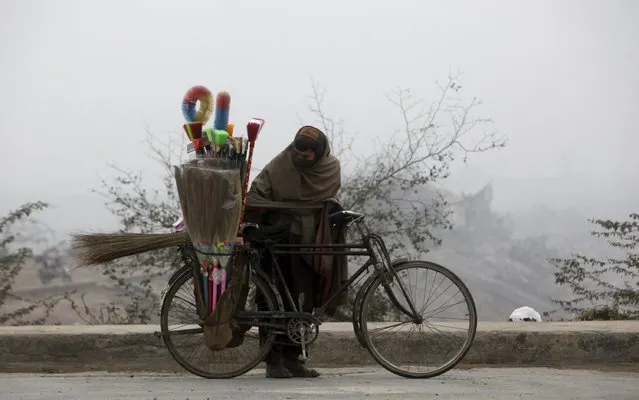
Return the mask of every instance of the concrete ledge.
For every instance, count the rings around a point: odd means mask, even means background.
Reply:
[[[66,373],[92,371],[111,371],[184,372],[182,368],[172,359],[162,340],[152,334],[159,326],[111,326],[44,326],[0,327],[0,372]],[[610,367],[621,365],[639,368],[639,321],[572,323],[480,323],[474,344],[461,366],[557,366]],[[356,341],[350,323],[325,323],[320,328],[320,336],[310,349],[312,365],[320,367],[350,367],[376,365],[375,359]],[[406,331],[394,332],[391,340],[395,346],[402,344],[401,351],[406,361],[426,353],[430,360],[446,353],[446,338],[431,337],[415,339]]]

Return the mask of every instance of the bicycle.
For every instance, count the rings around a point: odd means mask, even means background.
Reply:
[[[468,352],[474,340],[477,324],[477,313],[472,295],[460,278],[447,268],[432,262],[398,259],[392,260],[382,238],[369,230],[364,221],[364,215],[351,211],[341,210],[330,214],[329,219],[332,227],[344,226],[346,230],[356,225],[360,238],[359,242],[327,245],[285,244],[277,240],[266,241],[259,247],[247,246],[252,257],[248,264],[247,285],[254,285],[256,294],[250,291],[246,299],[263,299],[264,303],[256,312],[244,308],[235,312],[234,317],[239,326],[248,327],[239,344],[220,351],[209,351],[203,344],[201,325],[196,322],[186,323],[180,330],[171,330],[169,326],[170,307],[181,298],[177,293],[193,280],[193,262],[197,263],[193,246],[183,246],[181,250],[185,265],[174,273],[161,297],[160,330],[155,336],[162,337],[171,356],[187,371],[204,378],[232,378],[245,374],[261,363],[274,344],[277,335],[287,335],[290,340],[302,346],[302,357],[306,356],[306,348],[317,339],[324,314],[328,305],[362,277],[369,275],[357,293],[352,310],[352,325],[358,341],[383,368],[397,375],[408,378],[430,378],[443,374],[456,366]],[[392,318],[407,317],[413,328],[426,326],[432,329],[432,321],[440,314],[454,306],[460,305],[469,322],[455,325],[451,322],[443,330],[464,332],[468,335],[454,354],[435,370],[412,372],[406,369],[414,365],[419,355],[417,349],[427,350],[436,346],[440,351],[443,344],[431,335],[418,344],[407,339],[398,340],[392,337],[389,342],[409,347],[408,358],[404,358],[401,365],[395,365],[387,358],[398,353],[383,354],[368,327],[380,326],[382,330],[401,326],[396,323],[375,321],[376,317],[371,312],[376,306],[375,290],[381,287],[386,303],[397,307]],[[368,257],[367,261],[318,308],[312,313],[300,312],[285,283],[276,257],[283,254],[314,255],[326,254]],[[421,313],[427,305],[419,307],[409,297],[409,292],[399,277],[410,270],[422,270],[443,275],[461,292],[463,300],[448,307],[442,305],[425,318]],[[247,352],[247,357],[230,357],[234,360],[241,360],[239,366],[223,372],[216,372],[203,369],[224,364],[203,358],[220,355],[244,345],[256,327],[262,334],[257,335],[257,350]],[[178,337],[193,342],[189,347],[198,349],[193,353],[198,360],[187,361],[185,351],[178,347]],[[258,266],[262,257],[270,257],[274,278],[270,279]],[[178,313],[178,317],[186,317],[190,312],[193,321],[197,321],[194,300]],[[427,300],[433,299],[437,290],[432,284]],[[390,286],[398,282],[399,295],[395,294]],[[274,288],[279,282],[285,293],[278,293]],[[284,311],[285,300],[293,311]],[[193,296],[193,289],[187,289],[186,294]],[[434,357],[441,358],[441,351]],[[426,289],[422,298],[426,299]],[[444,333],[438,329],[435,333]]]

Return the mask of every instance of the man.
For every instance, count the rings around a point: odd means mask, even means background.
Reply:
[[[303,126],[297,133],[292,143],[272,160],[265,167],[255,178],[248,193],[246,222],[255,223],[262,226],[285,226],[289,243],[305,243],[312,244],[318,242],[318,228],[327,224],[321,222],[326,216],[326,203],[335,199],[341,186],[341,171],[340,162],[331,153],[327,137],[317,128],[310,126]],[[322,281],[322,268],[319,264],[317,258],[289,255],[279,257],[278,262],[292,297],[302,311],[311,312],[318,302],[318,282]],[[287,336],[275,339],[288,344],[276,344],[265,359],[267,366],[266,376],[272,378],[319,377],[317,370],[307,368],[299,359],[301,352],[301,346],[290,343]],[[303,292],[303,301],[301,305],[299,299]],[[269,265],[262,265],[268,271]],[[332,273],[332,268],[327,268],[328,272]]]

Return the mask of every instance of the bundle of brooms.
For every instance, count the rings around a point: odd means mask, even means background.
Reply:
[[[218,158],[218,153],[210,158],[200,158],[175,168],[175,177],[184,221],[188,232],[158,233],[143,233],[77,234],[72,236],[72,246],[79,256],[79,262],[84,265],[101,264],[125,257],[184,244],[190,240],[194,245],[200,265],[194,265],[194,287],[197,311],[201,319],[206,344],[212,351],[240,345],[246,326],[234,326],[231,320],[232,314],[241,304],[242,297],[246,293],[245,287],[247,258],[243,246],[238,246],[234,240],[240,224],[246,195],[255,141],[264,123],[262,119],[252,118],[247,125],[248,144],[250,149],[247,162],[243,147],[240,157],[233,159]],[[211,271],[211,262],[225,271],[230,270],[230,278],[214,286],[222,290],[213,306],[202,293],[212,279],[210,272],[207,276],[198,272]]]
[[[78,255],[77,266],[86,266],[104,264],[122,258],[182,245],[189,240],[188,234],[182,232],[160,233],[123,233],[89,234],[72,234],[70,242],[72,248]],[[252,158],[256,140],[265,121],[258,118],[252,118],[247,125],[248,146],[249,150],[247,161],[244,144],[240,146],[242,155],[239,159],[231,161],[227,159],[227,167],[231,167],[230,163],[234,163],[232,170],[237,169],[243,183],[242,198],[244,202],[247,191]],[[222,159],[213,156],[214,161],[218,167]]]
[[[137,233],[116,232],[112,233],[94,233],[72,234],[70,242],[71,247],[77,255],[77,266],[88,266],[104,264],[118,259],[172,247],[177,247],[183,245],[189,241],[189,234],[185,232],[155,233]],[[194,166],[196,162],[208,162],[208,166],[200,164],[206,170],[213,167],[226,177],[232,177],[234,185],[238,177],[242,182],[244,177],[240,175],[240,167],[246,163],[242,160],[233,161],[217,158],[195,160],[186,165]],[[200,188],[208,205],[215,207],[221,206],[216,201],[214,189],[209,188]],[[188,182],[183,183],[187,185],[198,179],[196,175]],[[230,221],[221,221],[225,224],[232,223],[234,217],[230,216]],[[178,179],[176,175],[176,183],[179,184]],[[220,182],[227,182],[224,178]],[[241,212],[241,198],[239,208]],[[177,174],[178,167],[174,170]],[[181,204],[183,211],[185,206]],[[186,217],[183,215],[184,220],[187,221]],[[226,202],[227,206],[232,203]],[[237,223],[234,229],[238,228]],[[229,225],[225,226],[230,229]]]
[[[231,317],[237,307],[245,273],[244,260],[239,260],[242,253],[235,251],[235,240],[242,211],[242,182],[238,168],[229,160],[212,158],[195,160],[175,168],[175,179],[183,217],[200,265],[194,267],[194,292],[197,310],[202,322],[205,342],[209,349],[217,350],[226,348],[233,336]]]
[[[76,251],[78,265],[93,265],[102,264],[121,258],[185,244],[190,240],[194,247],[200,264],[194,272],[197,310],[204,326],[205,340],[211,350],[224,349],[233,335],[230,326],[231,311],[235,310],[239,297],[239,291],[236,285],[241,286],[244,280],[244,254],[234,246],[243,207],[243,180],[239,170],[245,160],[232,160],[221,158],[200,158],[174,167],[175,180],[182,213],[188,232],[158,233],[101,233],[72,235],[71,246]],[[216,282],[215,289],[219,289],[219,293],[206,293],[206,288],[212,286],[210,270],[213,265],[220,274],[229,272],[228,281],[226,275],[221,283]]]
[[[206,242],[206,246],[234,239],[237,233],[242,207],[242,182],[239,170],[234,161],[216,158],[202,158],[174,167],[175,180],[182,213],[190,237],[196,248]]]

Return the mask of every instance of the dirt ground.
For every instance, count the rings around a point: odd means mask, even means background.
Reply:
[[[47,319],[48,324],[82,324],[105,323],[109,316],[96,312],[111,303],[122,304],[126,303],[125,291],[112,284],[110,278],[103,275],[100,269],[96,267],[89,268],[81,267],[72,270],[72,283],[66,283],[57,278],[46,285],[42,284],[38,278],[34,262],[28,262],[16,279],[12,292],[21,298],[35,300],[41,300],[51,297],[57,297],[66,296],[80,307],[80,311],[74,311],[69,300],[62,300],[53,310]],[[168,276],[154,279],[152,285],[154,293],[159,294],[168,280]],[[10,311],[27,304],[21,301],[9,300],[3,305],[3,312]],[[43,316],[43,310],[37,310],[31,314],[31,319],[35,320]],[[131,278],[133,282],[139,281],[144,276],[138,275]],[[87,308],[82,302],[83,294]]]

